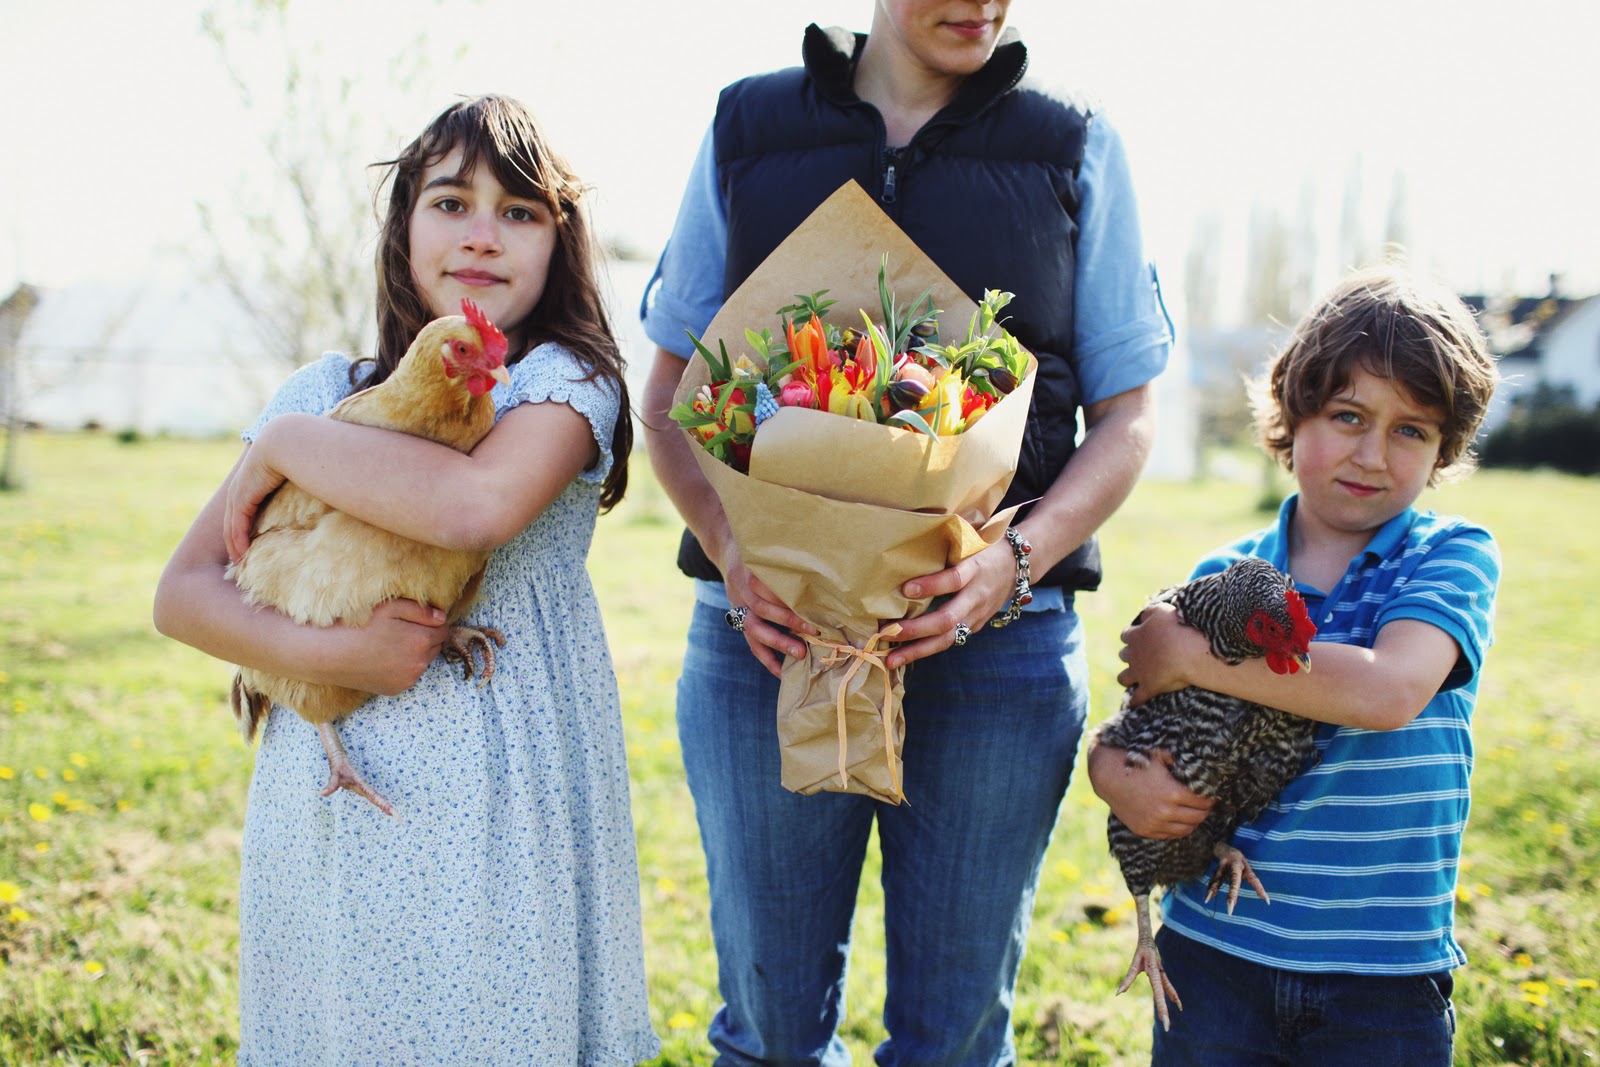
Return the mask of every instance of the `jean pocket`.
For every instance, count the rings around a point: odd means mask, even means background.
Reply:
[[[1453,992],[1453,976],[1448,970],[1434,973],[1414,976],[1411,983],[1417,994],[1431,1011],[1439,1015],[1448,1015],[1451,1010],[1451,996]]]

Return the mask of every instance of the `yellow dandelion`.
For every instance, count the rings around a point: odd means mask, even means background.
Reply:
[[[1089,922],[1080,922],[1074,927],[1074,931],[1077,935],[1082,936],[1093,932],[1094,927]]]
[[[1473,890],[1478,896],[1489,897],[1493,895],[1493,889],[1489,885],[1482,883],[1474,883]]]
[[[69,753],[69,762],[79,768],[86,768],[88,764],[88,760],[82,753],[76,752]]]
[[[1597,988],[1600,984],[1596,979],[1590,978],[1581,978],[1575,980],[1573,984],[1575,988],[1588,990]]]
[[[1122,907],[1114,907],[1106,911],[1102,917],[1102,923],[1106,926],[1112,926],[1120,924],[1127,916],[1129,909]]]
[[[1049,936],[1051,940],[1056,943],[1065,943],[1069,941],[1069,936],[1065,930],[1055,929],[1050,932]]]
[[[9,780],[14,778],[16,773],[14,769],[8,766],[0,766],[0,780]]]
[[[1548,833],[1553,837],[1560,837],[1568,834],[1568,828],[1565,824],[1553,823],[1548,828]]]
[[[1533,961],[1532,957],[1527,952],[1518,952],[1513,957],[1513,962],[1520,967],[1527,967],[1532,965]]]
[[[62,806],[65,811],[70,813],[88,810],[92,810],[87,802],[80,799],[68,799]]]
[[[1472,899],[1473,893],[1471,889],[1464,885],[1458,885],[1456,889],[1456,900],[1460,903],[1468,903]]]
[[[1571,767],[1570,761],[1563,759],[1555,761],[1553,767],[1556,772],[1564,775],[1570,771]]]
[[[1548,1000],[1543,996],[1531,993],[1523,993],[1519,999],[1524,1002],[1536,1007],[1544,1008],[1548,1006]]]
[[[683,1030],[696,1027],[698,1023],[696,1016],[687,1012],[678,1012],[668,1020],[668,1028],[674,1030]]]
[[[676,882],[673,879],[665,877],[659,877],[655,884],[658,891],[664,893],[671,893],[676,891],[678,887]]]
[[[52,816],[51,810],[45,805],[36,802],[29,804],[28,809],[29,815],[35,820],[41,822],[49,821]]]
[[[63,780],[69,782],[77,780],[77,772],[71,768],[66,768],[62,770],[61,775]]]
[[[19,698],[12,701],[12,710],[14,714],[23,714],[27,709],[26,702]]]
[[[116,810],[120,812],[125,812],[131,809],[133,806],[130,801],[123,799],[119,799],[116,803]]]
[[[1077,865],[1069,861],[1063,861],[1056,864],[1055,871],[1060,877],[1069,882],[1078,882],[1082,877],[1082,872]]]
[[[1554,980],[1555,985],[1563,989],[1568,988],[1572,985],[1571,980],[1563,976],[1557,976]]]
[[[103,963],[95,960],[85,961],[84,968],[87,973],[92,976],[98,976],[106,971]]]
[[[7,881],[0,881],[0,903],[7,904],[15,904],[21,895],[21,890],[19,886],[14,883]]]
[[[41,841],[34,844],[35,851],[41,854],[49,852],[51,848],[50,842]]]
[[[14,924],[20,924],[29,920],[32,918],[31,914],[25,910],[19,907],[12,907],[6,915],[9,921]]]
[[[47,780],[51,777],[51,773],[47,768],[41,767],[35,767],[33,771],[35,777],[40,780]]]
[[[1522,982],[1519,987],[1521,991],[1543,997],[1548,995],[1550,991],[1550,987],[1548,983],[1540,980],[1531,980]]]
[[[51,795],[52,802],[61,807],[65,807],[71,802],[71,798],[65,792],[57,791]]]
[[[1522,821],[1529,823],[1533,823],[1539,821],[1540,816],[1538,812],[1532,809],[1523,809],[1520,814]]]

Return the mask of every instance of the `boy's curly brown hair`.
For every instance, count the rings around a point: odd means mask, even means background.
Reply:
[[[1467,474],[1476,464],[1470,446],[1481,425],[1499,377],[1484,335],[1470,309],[1449,289],[1419,279],[1399,267],[1387,265],[1355,271],[1333,288],[1299,321],[1286,346],[1250,385],[1251,404],[1261,445],[1287,470],[1293,470],[1292,451],[1296,428],[1347,387],[1354,367],[1396,383],[1415,403],[1439,409],[1444,415],[1439,455],[1429,485]]]

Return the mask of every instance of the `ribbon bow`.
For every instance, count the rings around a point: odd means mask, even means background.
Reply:
[[[838,683],[836,710],[839,744],[838,757],[841,788],[847,788],[850,778],[847,767],[848,737],[847,733],[846,704],[850,681],[861,667],[876,668],[884,674],[885,694],[881,712],[886,758],[895,797],[903,802],[904,794],[894,745],[892,708],[893,673],[883,660],[888,650],[878,648],[878,643],[898,633],[901,628],[899,623],[892,623],[871,636],[863,647],[859,648],[847,643],[835,642],[803,633],[799,634],[811,645],[828,650],[830,655],[819,663],[829,668],[847,659],[852,660]]]

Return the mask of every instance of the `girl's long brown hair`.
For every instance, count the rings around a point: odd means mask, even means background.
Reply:
[[[613,463],[602,487],[601,508],[607,511],[624,497],[633,438],[632,418],[624,364],[610,325],[598,279],[600,255],[583,201],[585,188],[563,158],[550,148],[532,114],[518,102],[505,96],[486,95],[456,103],[443,111],[397,158],[373,165],[387,168],[388,200],[377,244],[377,353],[374,359],[360,361],[352,370],[353,384],[363,363],[375,364],[367,386],[387,379],[421,329],[434,317],[417,291],[409,256],[409,224],[423,171],[460,147],[465,177],[480,163],[488,164],[499,183],[512,195],[546,203],[554,220],[557,235],[543,295],[523,322],[501,326],[513,343],[511,365],[539,343],[556,342],[571,351],[588,371],[587,381],[602,379],[616,391],[621,405],[612,438]]]

